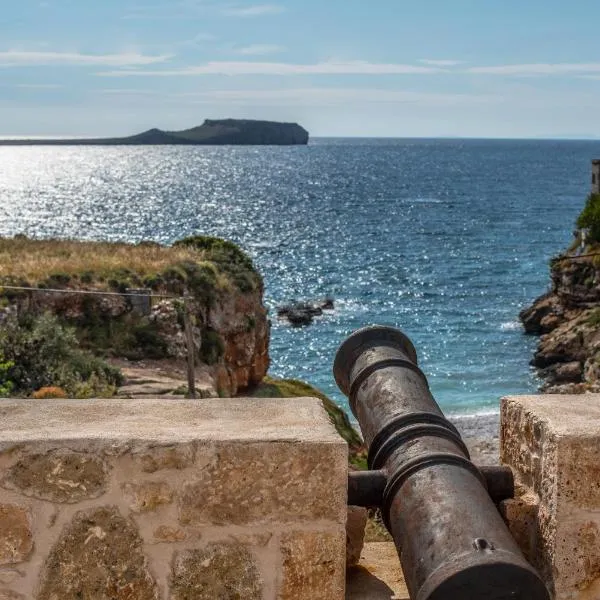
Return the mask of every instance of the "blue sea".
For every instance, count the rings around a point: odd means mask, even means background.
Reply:
[[[534,392],[540,383],[529,365],[537,340],[523,335],[517,313],[549,287],[548,260],[571,242],[575,219],[590,189],[590,159],[600,157],[600,142],[373,139],[315,139],[306,147],[0,147],[0,234],[136,241],[147,239],[168,243],[191,234],[211,234],[236,241],[251,255],[266,280],[266,302],[272,314],[271,374],[299,378],[318,386],[346,408],[346,399],[337,391],[331,372],[336,347],[355,329],[373,323],[397,326],[412,338],[436,399],[451,414],[496,412],[501,395]],[[297,330],[277,319],[274,308],[289,301],[318,299],[329,295],[335,299],[336,310]]]

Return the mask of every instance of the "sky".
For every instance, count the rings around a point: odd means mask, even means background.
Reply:
[[[129,135],[149,128],[180,129],[200,124],[206,118],[252,118],[299,122],[315,136],[430,137],[600,137],[600,1],[591,0],[231,0],[0,0],[0,136]]]

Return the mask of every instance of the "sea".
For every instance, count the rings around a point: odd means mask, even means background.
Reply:
[[[319,139],[302,147],[0,147],[0,234],[129,241],[152,240],[167,244],[190,234],[207,234],[234,240],[250,254],[265,280],[265,301],[271,317],[271,375],[298,378],[317,386],[346,409],[348,403],[335,384],[331,371],[336,350],[349,333],[368,324],[384,324],[400,328],[412,339],[435,398],[449,415],[497,413],[501,396],[534,392],[541,384],[529,364],[538,340],[523,333],[518,312],[549,288],[549,259],[572,242],[574,223],[590,189],[590,160],[600,157],[600,141],[414,139]],[[277,318],[276,307],[294,301],[317,300],[331,296],[336,308],[301,329]]]

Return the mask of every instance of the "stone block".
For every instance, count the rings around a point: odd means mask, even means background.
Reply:
[[[343,599],[347,479],[347,445],[336,432],[319,399],[238,399],[54,400],[48,402],[0,399],[0,600],[167,600],[228,600]]]
[[[600,465],[598,459],[600,444],[600,395],[587,394],[572,396],[553,395],[504,398],[502,405],[501,434],[501,460],[513,468],[521,490],[517,498],[504,503],[503,510],[512,532],[526,555],[539,570],[556,600],[586,600],[600,597]]]
[[[84,512],[78,512],[64,530],[47,557],[41,576],[37,600],[78,600],[85,598],[100,600],[158,600],[157,587],[149,570],[142,549],[142,540],[133,522],[123,517],[115,507],[107,506]]]
[[[278,600],[330,600],[334,598],[343,598],[345,583],[345,562],[344,553],[339,551],[345,547],[345,532],[341,530],[336,533],[332,533],[297,531],[286,534],[283,538],[281,546],[282,560],[282,577],[281,586],[277,595]]]
[[[159,470],[181,470],[189,467],[194,464],[195,454],[195,448],[191,443],[180,447],[161,447],[151,448],[141,454],[138,459],[141,463],[141,467],[144,472],[153,473]]]
[[[27,559],[33,548],[33,538],[31,528],[31,517],[29,512],[26,508],[12,504],[0,504],[0,565],[14,564],[22,562]]]
[[[170,600],[225,600],[230,599],[263,600],[263,582],[255,560],[248,548],[239,544],[210,544],[206,548],[183,551],[175,554],[172,570]]]
[[[152,512],[156,510],[161,506],[170,504],[173,500],[174,493],[169,484],[164,481],[154,482],[156,481],[147,481],[145,482],[124,484],[123,489],[125,495],[128,500],[131,510],[136,513],[141,513]]]
[[[0,600],[26,600],[25,596],[19,593],[9,589],[0,589]]]
[[[2,482],[3,487],[18,490],[27,496],[58,502],[74,503],[86,498],[94,498],[99,496],[103,493],[106,483],[106,468],[102,460],[96,456],[80,452],[74,452],[62,450],[57,450],[42,454],[27,454],[21,457],[8,471]]]
[[[183,529],[166,525],[161,525],[154,530],[153,535],[155,540],[159,542],[163,542],[172,543],[184,541],[187,537],[186,533]]]
[[[365,530],[368,518],[368,512],[365,508],[353,506],[349,506],[348,511],[346,527],[346,563],[348,567],[355,566],[359,561],[364,542]]]
[[[347,455],[344,446],[332,444],[317,444],[306,446],[300,444],[278,443],[271,442],[224,445],[216,449],[216,459],[197,473],[194,479],[185,485],[179,499],[180,509],[180,522],[185,525],[221,524],[242,524],[326,519],[344,522],[345,510],[347,479],[344,475],[347,462]]]

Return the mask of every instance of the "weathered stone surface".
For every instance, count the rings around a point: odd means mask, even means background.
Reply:
[[[56,400],[41,403],[35,400],[0,399],[0,414],[2,421],[0,432],[0,451],[21,444],[38,444],[42,432],[45,440],[68,440],[70,446],[77,444],[86,449],[92,444],[105,447],[129,445],[134,453],[146,453],[148,447],[177,446],[204,441],[211,444],[218,440],[222,443],[252,441],[293,442],[299,445],[325,443],[343,445],[323,408],[321,400],[312,398],[222,398],[197,400],[127,399]]]
[[[152,512],[164,505],[168,505],[172,502],[174,493],[170,486],[164,481],[158,482],[149,481],[145,482],[124,484],[123,489],[124,493],[128,500],[132,511],[138,513]]]
[[[28,510],[17,505],[11,504],[0,504],[0,565],[19,563],[27,559],[31,552],[33,547],[33,543],[31,527],[31,518]]]
[[[342,599],[344,595],[345,563],[344,558],[345,539],[344,531],[337,533],[307,532],[292,532],[284,536],[281,547],[283,576],[280,588],[277,595],[278,600],[325,600]]]
[[[183,529],[166,525],[161,525],[154,530],[153,535],[156,540],[162,542],[167,542],[172,543],[184,541],[187,537],[186,533]]]
[[[116,507],[101,507],[87,512],[78,512],[63,532],[47,558],[41,578],[37,600],[154,600],[158,597],[156,586],[148,569],[142,549],[142,541],[134,524],[120,515]]]
[[[3,487],[20,490],[25,495],[56,502],[74,503],[86,498],[94,498],[100,496],[104,491],[106,483],[106,469],[102,460],[96,456],[83,453],[63,450],[58,450],[44,454],[34,454],[24,456],[10,468],[2,482]]]
[[[516,493],[515,498],[503,501],[500,505],[500,511],[509,528],[511,534],[516,541],[527,560],[533,564],[537,564],[541,561],[538,555],[538,549],[540,545],[539,534],[537,523],[539,508],[539,497],[530,490],[526,489]]]
[[[600,446],[600,395],[587,394],[583,396],[563,396],[553,395],[504,399],[502,406],[502,460],[513,468],[518,482],[524,485],[516,499],[503,503],[503,511],[513,534],[526,555],[539,570],[556,600],[591,600],[599,597],[600,581],[600,467],[598,463],[598,450]]]
[[[11,584],[20,578],[24,576],[23,572],[16,569],[5,568],[0,570],[0,585],[6,586]]]
[[[9,589],[0,589],[0,600],[26,600],[25,596],[19,593]]]
[[[345,447],[331,444],[310,445],[279,443],[251,443],[247,444],[231,444],[218,449],[216,461],[199,472],[195,480],[185,485],[180,496],[180,520],[183,525],[220,524],[240,524],[264,522],[324,519],[344,522],[346,510],[345,503],[347,483],[347,451]]]
[[[368,517],[368,513],[365,508],[353,506],[349,506],[346,527],[346,562],[347,566],[353,566],[358,564],[363,546],[365,534],[365,529]]]
[[[153,473],[159,470],[170,469],[181,470],[193,465],[195,456],[195,451],[192,445],[177,447],[157,447],[150,449],[145,453],[139,457],[144,472]]]
[[[262,600],[263,583],[259,570],[251,553],[245,546],[237,544],[211,544],[205,548],[190,550],[176,553],[172,568],[170,600]]]
[[[25,596],[15,591],[8,589],[0,589],[0,600],[26,600]]]

